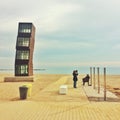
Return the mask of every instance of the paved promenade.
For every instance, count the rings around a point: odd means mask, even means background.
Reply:
[[[78,81],[78,88],[74,89],[72,85],[72,77],[70,76],[64,76],[59,79],[52,82],[46,86],[42,87],[41,85],[45,85],[39,83],[39,80],[36,80],[33,84],[32,93],[31,97],[26,100],[20,100],[19,97],[19,92],[18,90],[19,86],[23,84],[24,83],[0,83],[0,120],[119,120],[120,118],[120,113],[119,115],[120,108],[120,104],[118,99],[116,96],[109,92],[108,93],[109,98],[115,98],[110,100],[105,101],[96,99],[89,99],[90,97],[94,98],[103,97],[102,90],[101,88],[101,94],[98,96],[97,92],[91,87],[93,86],[82,86],[80,81],[79,83]],[[64,84],[68,86],[68,91],[67,95],[60,95],[59,92],[59,86],[61,85]],[[117,102],[113,101],[117,99]],[[4,90],[2,89],[5,88]]]

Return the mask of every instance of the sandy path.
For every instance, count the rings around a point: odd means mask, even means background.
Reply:
[[[78,87],[77,89],[74,89],[72,85],[72,77],[71,75],[65,76],[67,75],[36,75],[35,77],[36,81],[32,83],[33,87],[32,92],[32,96],[26,100],[19,100],[19,86],[26,83],[21,82],[7,83],[3,82],[4,75],[2,76],[1,74],[0,81],[1,81],[0,86],[0,120],[115,120],[119,120],[120,118],[120,113],[119,115],[120,107],[120,103],[118,102],[89,102],[81,85],[81,81],[80,81],[83,76],[79,76]],[[108,84],[109,89],[114,90],[113,92],[115,92],[115,88],[120,88],[119,84],[120,78],[120,76],[107,76]],[[69,89],[67,95],[59,95],[59,85],[61,85],[62,84],[67,84]]]

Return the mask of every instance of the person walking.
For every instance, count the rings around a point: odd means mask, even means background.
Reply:
[[[73,83],[74,81],[73,86],[74,88],[78,88],[75,86],[77,85],[78,77],[77,79],[78,74],[78,70],[74,70],[73,73]]]

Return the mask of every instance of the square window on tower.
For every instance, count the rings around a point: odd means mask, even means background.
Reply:
[[[16,59],[27,60],[29,59],[29,51],[27,50],[17,50],[16,53]]]
[[[31,33],[32,24],[20,24],[19,27],[19,33]]]
[[[29,45],[29,41],[30,43],[29,38],[25,37],[18,37],[17,42],[17,46],[22,47],[28,47]]]
[[[16,74],[19,75],[28,75],[28,65],[24,64],[22,65],[18,65],[14,66],[16,67]]]

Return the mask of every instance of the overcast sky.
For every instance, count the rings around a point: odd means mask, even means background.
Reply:
[[[13,68],[15,59],[15,49],[18,26],[18,22],[31,22],[35,25],[36,29],[35,43],[34,56],[34,68],[44,68],[58,66],[116,66],[120,66],[120,52],[119,54],[120,48],[120,0],[18,0],[20,1],[14,0],[5,0],[0,2],[0,68]]]

